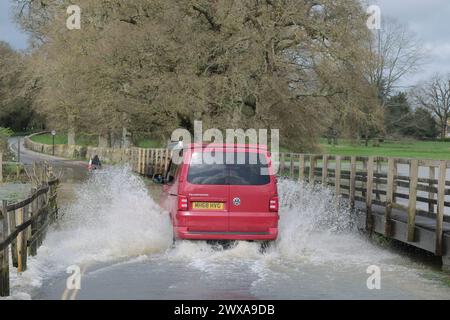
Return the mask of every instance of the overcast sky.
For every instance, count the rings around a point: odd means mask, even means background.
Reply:
[[[450,73],[450,0],[367,0],[372,4],[376,4],[380,6],[383,16],[392,17],[405,24],[421,39],[428,54],[428,63],[424,67],[422,71],[408,78],[403,80],[402,85],[408,86],[413,85],[418,81],[425,79],[436,72]],[[14,48],[19,50],[27,48],[27,37],[13,22],[11,18],[12,13],[10,0],[0,0],[0,39],[9,43]]]
[[[27,46],[27,35],[22,32],[14,23],[12,20],[11,0],[0,0],[0,40],[7,42],[15,49],[25,49]]]
[[[436,72],[445,73],[450,73],[450,0],[370,0],[370,3],[380,5],[382,16],[387,16],[407,25],[412,32],[421,40],[427,53],[427,62],[421,71],[402,81],[404,86],[413,85],[419,81],[426,79]]]

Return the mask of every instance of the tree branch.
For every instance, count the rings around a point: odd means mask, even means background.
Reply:
[[[210,25],[212,30],[216,31],[220,31],[221,27],[221,25],[215,22],[214,19],[210,13],[205,9],[197,5],[193,5],[192,8],[196,11],[203,15],[206,19]]]

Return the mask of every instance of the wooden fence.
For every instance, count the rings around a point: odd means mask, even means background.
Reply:
[[[9,261],[11,255],[13,267],[17,268],[17,272],[24,272],[27,268],[27,259],[28,255],[36,256],[38,247],[42,244],[48,225],[57,219],[58,215],[57,199],[57,191],[58,179],[54,179],[46,183],[38,189],[34,190],[29,198],[18,203],[7,204],[7,201],[3,201],[0,211],[0,296],[8,296],[10,292],[9,273],[10,270]]]
[[[443,249],[442,242],[444,221],[450,221],[450,216],[446,215],[446,208],[450,208],[450,202],[446,200],[446,196],[450,195],[450,183],[447,179],[447,170],[450,166],[450,161],[440,161],[378,157],[335,156],[323,155],[310,155],[290,153],[281,153],[279,161],[279,175],[312,183],[320,183],[331,186],[335,189],[335,193],[349,200],[350,205],[354,208],[356,202],[364,203],[366,214],[366,230],[373,230],[373,205],[384,207],[384,235],[392,237],[392,212],[394,208],[406,213],[407,233],[405,237],[407,242],[415,243],[416,216],[420,216],[434,220],[435,243],[434,253],[439,256],[443,255]]]
[[[357,203],[366,212],[366,230],[373,230],[373,206],[382,207],[383,234],[389,237],[393,236],[393,223],[392,214],[393,210],[404,212],[407,227],[404,241],[414,245],[417,240],[416,234],[416,216],[428,218],[432,221],[435,242],[431,251],[440,256],[444,254],[442,241],[444,222],[450,222],[450,192],[449,188],[450,182],[447,178],[447,170],[450,166],[450,161],[441,161],[379,157],[365,157],[309,154],[287,153],[278,153],[279,176],[311,183],[320,183],[334,188],[336,194],[349,201],[350,206],[354,208]],[[148,149],[134,148],[132,152],[132,161],[134,171],[144,175],[149,175],[150,163],[157,168],[154,173],[161,173],[167,170],[170,159],[169,149]]]
[[[150,176],[156,173],[163,173],[167,170],[170,160],[170,153],[169,149],[161,148],[150,149],[136,148],[132,148],[131,153],[131,162],[133,171],[143,175]]]

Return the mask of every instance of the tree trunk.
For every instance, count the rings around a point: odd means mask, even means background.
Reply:
[[[75,145],[76,143],[76,131],[74,127],[70,127],[72,128],[69,128],[68,133],[68,145]]]
[[[442,117],[441,119],[440,117],[438,122],[440,129],[440,139],[442,140],[446,138],[447,137],[448,123],[447,125],[448,119],[447,120]]]
[[[121,147],[124,148],[129,148],[131,144],[130,139],[130,134],[126,128],[124,127],[123,126],[122,133],[122,138]]]
[[[110,147],[116,149],[120,149],[121,147],[122,141],[122,137],[120,133],[115,132],[111,132],[110,135]]]
[[[448,130],[448,119],[446,119],[444,123],[443,134],[443,139],[447,138]]]
[[[109,136],[106,134],[100,134],[98,138],[98,147],[104,148],[108,148],[110,146],[109,141]]]

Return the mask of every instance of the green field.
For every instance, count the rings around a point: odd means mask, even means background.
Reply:
[[[386,141],[381,143],[379,147],[375,147],[371,145],[367,147],[363,144],[353,143],[349,141],[340,140],[337,146],[328,145],[323,139],[320,144],[324,153],[332,155],[338,155],[349,156],[353,155],[360,156],[381,156],[390,157],[411,158],[415,158],[439,160],[450,160],[450,141],[416,141],[412,140],[398,141]]]
[[[419,141],[415,140],[387,141],[381,143],[379,147],[375,147],[371,144],[367,147],[362,143],[353,142],[348,140],[340,140],[338,145],[334,146],[327,144],[325,139],[321,139],[320,146],[324,153],[332,155],[354,156],[381,156],[390,157],[413,158],[440,160],[450,160],[450,141]],[[143,148],[159,148],[164,147],[162,143],[156,140],[148,139],[138,139],[137,146]],[[93,136],[85,136],[79,135],[76,139],[77,145],[90,146],[97,146],[97,137]],[[49,133],[43,135],[33,136],[32,140],[39,143],[52,144],[52,137]],[[67,135],[55,135],[55,144],[67,144]],[[284,151],[289,152],[286,148],[280,148]]]
[[[94,146],[94,147],[98,145],[98,136],[77,135],[76,138],[76,144],[83,146]],[[136,145],[141,148],[160,148],[164,147],[162,143],[156,140],[148,139],[138,139],[138,140]],[[42,134],[44,135],[39,135],[31,137],[31,140],[38,143],[47,144],[52,145],[52,138],[51,134]],[[57,134],[55,137],[55,144],[67,144],[68,140],[67,135],[63,134]]]
[[[156,140],[146,139],[139,139],[136,144],[137,147],[142,148],[163,148],[164,146],[164,144]]]
[[[98,138],[95,136],[86,136],[80,135],[76,137],[76,143],[77,145],[86,146],[97,146],[98,144]],[[52,144],[52,135],[50,134],[44,134],[42,135],[38,135],[31,137],[31,140],[38,143],[47,144]],[[57,134],[55,137],[55,144],[67,144],[68,140],[67,135],[61,134]]]

